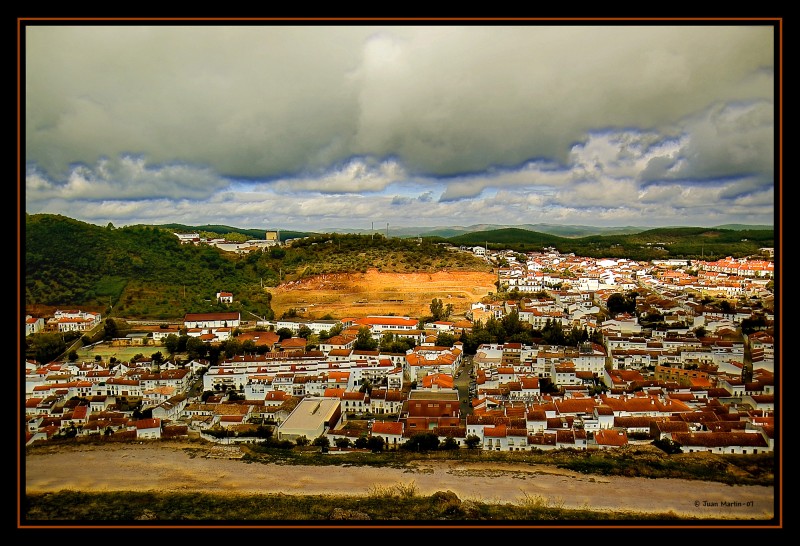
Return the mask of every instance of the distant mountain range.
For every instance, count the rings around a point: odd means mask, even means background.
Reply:
[[[404,227],[381,226],[373,229],[349,228],[325,228],[306,232],[287,230],[280,230],[281,240],[301,237],[315,233],[364,234],[378,233],[392,237],[438,237],[444,239],[449,239],[472,234],[502,230],[521,230],[571,239],[594,236],[632,235],[655,229],[679,229],[686,226],[670,226],[659,228],[627,226],[604,227],[580,225],[539,223],[514,225],[498,224],[476,224],[468,226]],[[248,228],[246,229],[223,225],[214,225],[192,226],[181,224],[162,224],[155,227],[187,232],[196,231],[208,231],[222,235],[233,232],[245,234],[254,239],[264,239],[265,230]],[[763,230],[774,230],[772,225],[725,224],[705,229],[720,229],[738,231]]]
[[[537,223],[533,224],[503,225],[499,224],[476,224],[468,226],[410,227],[393,227],[389,224],[388,231],[385,227],[372,230],[365,229],[331,228],[320,230],[324,233],[343,233],[366,234],[373,232],[387,234],[397,237],[411,237],[416,236],[449,238],[472,233],[512,228],[526,230],[569,238],[577,238],[598,235],[617,235],[634,234],[654,229],[650,227],[623,226],[619,227],[605,227],[578,225]],[[766,225],[725,224],[708,229],[749,230],[772,230],[774,226]],[[667,226],[670,228],[679,226]]]

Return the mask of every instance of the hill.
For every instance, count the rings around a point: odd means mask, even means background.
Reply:
[[[213,225],[191,226],[183,224],[159,224],[151,227],[159,227],[173,232],[192,233],[207,233],[222,237],[232,234],[238,234],[242,235],[244,239],[264,239],[266,230],[262,229],[245,229],[222,225]],[[279,240],[283,242],[289,239],[304,237],[313,233],[288,230],[279,230]]]
[[[539,223],[537,224],[505,225],[495,224],[476,224],[468,226],[403,227],[391,227],[390,235],[396,237],[435,237],[450,238],[472,233],[511,228],[538,232],[565,237],[576,237],[594,235],[601,235],[637,233],[646,229],[632,226],[612,227],[604,227],[577,225],[566,225]],[[376,230],[337,228],[332,228],[323,231],[335,233],[354,233],[369,234],[383,230]]]
[[[132,319],[179,320],[188,312],[207,312],[236,309],[264,318],[274,317],[269,289],[285,282],[331,273],[365,273],[372,268],[389,273],[452,271],[491,271],[491,266],[467,253],[452,252],[433,242],[414,239],[387,239],[382,236],[322,234],[294,241],[292,245],[244,255],[224,252],[212,246],[181,244],[172,229],[156,226],[101,227],[58,215],[26,215],[24,240],[25,260],[24,282],[26,311],[42,316],[57,308],[79,307],[84,310]],[[234,292],[235,301],[232,307],[217,303],[215,297],[217,291]]]
[[[216,304],[215,293],[222,290],[234,292],[242,307],[261,316],[271,313],[269,294],[260,289],[257,265],[209,246],[182,245],[172,232],[158,227],[138,226],[119,228],[98,226],[77,221],[60,215],[26,215],[24,247],[25,253],[25,307],[30,311],[44,307],[78,307],[87,310],[131,318],[180,319],[187,312],[204,312],[226,309]]]
[[[545,247],[553,247],[560,252],[595,258],[627,258],[637,260],[680,258],[714,260],[728,256],[739,257],[758,255],[761,248],[774,246],[774,230],[741,230],[695,227],[673,227],[645,230],[637,233],[610,235],[598,235],[576,238],[569,238],[516,228],[509,228],[465,234],[445,239],[454,244],[487,246],[491,250],[505,248],[521,252],[540,251]]]
[[[390,239],[405,238],[420,238],[461,246],[488,246],[491,250],[508,249],[520,252],[540,251],[545,247],[554,247],[560,252],[598,258],[626,258],[640,260],[683,258],[714,260],[728,256],[739,257],[758,255],[760,247],[774,247],[774,230],[771,226],[734,224],[709,228],[701,227],[668,227],[649,229],[630,226],[606,227],[544,224],[540,223],[511,226],[487,224],[428,228],[391,228]],[[227,226],[192,226],[169,224],[161,227],[177,230],[213,233],[219,236],[237,234],[244,238],[263,238],[264,230],[244,229]],[[281,231],[281,240],[294,239],[328,234],[385,237],[385,231],[336,228],[323,233]]]
[[[645,260],[674,258],[717,259],[727,256],[740,257],[758,254],[760,248],[774,246],[774,231],[686,227],[652,229],[636,233],[569,238],[518,228],[507,228],[470,233],[451,237],[386,238],[383,234],[313,234],[294,240],[291,245],[245,255],[224,252],[212,246],[181,245],[173,231],[198,229],[191,226],[98,226],[58,215],[26,215],[24,247],[25,253],[24,285],[26,310],[37,314],[36,309],[74,307],[132,319],[180,319],[186,312],[207,312],[229,308],[216,302],[215,293],[222,290],[235,293],[235,308],[259,317],[273,318],[270,288],[286,282],[327,274],[376,272],[399,274],[430,273],[440,271],[491,272],[491,266],[467,252],[457,252],[448,246],[480,246],[526,252],[552,247],[561,252],[590,257]],[[237,229],[226,226],[204,226],[222,231]]]

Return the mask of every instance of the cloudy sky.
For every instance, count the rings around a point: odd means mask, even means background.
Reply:
[[[771,24],[606,24],[428,25],[324,25],[268,23],[168,26],[159,23],[122,26],[79,21],[74,25],[27,24],[21,48],[24,77],[24,200],[26,212],[60,214],[95,224],[221,224],[243,228],[321,231],[336,228],[543,223],[607,226],[711,226],[729,223],[774,224],[776,200],[776,27]]]

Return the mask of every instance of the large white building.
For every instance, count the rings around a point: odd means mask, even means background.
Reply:
[[[330,430],[337,428],[341,415],[341,400],[337,397],[308,397],[302,399],[283,422],[277,428],[276,435],[278,440],[296,441],[299,437],[304,437],[311,441]]]

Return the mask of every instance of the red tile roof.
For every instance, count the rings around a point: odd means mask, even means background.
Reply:
[[[157,418],[151,418],[149,419],[140,419],[135,422],[135,425],[138,430],[154,428],[160,428],[161,420]]]
[[[595,432],[595,440],[598,445],[604,445],[620,447],[626,445],[628,441],[626,433],[622,431],[607,429],[602,429]]]
[[[767,447],[767,444],[762,435],[757,433],[737,432],[700,432],[696,433],[672,433],[672,439],[683,446],[716,447],[734,446],[753,447]]]
[[[372,426],[372,435],[388,434],[401,436],[403,433],[403,423],[401,422],[375,421]]]

